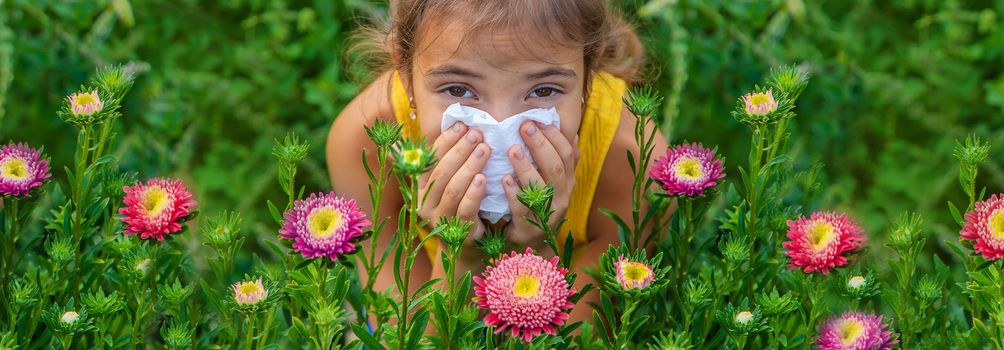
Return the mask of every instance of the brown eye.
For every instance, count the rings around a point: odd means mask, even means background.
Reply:
[[[452,86],[448,88],[447,87],[447,91],[451,96],[456,97],[464,97],[468,94],[468,89],[465,88],[460,86]]]
[[[533,96],[534,97],[548,97],[552,96],[555,92],[555,89],[550,87],[544,87],[534,90],[532,94]]]

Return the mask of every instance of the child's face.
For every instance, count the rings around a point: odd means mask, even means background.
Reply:
[[[530,32],[485,33],[473,36],[467,33],[462,23],[432,24],[420,35],[411,70],[409,92],[414,101],[417,116],[424,134],[431,140],[439,136],[442,114],[449,105],[456,103],[484,110],[500,121],[529,109],[555,107],[561,117],[560,128],[565,137],[571,141],[579,127],[583,106],[585,71],[582,47],[574,48],[534,39],[543,36]]]

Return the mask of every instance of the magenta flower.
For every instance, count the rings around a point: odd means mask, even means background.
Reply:
[[[698,143],[677,145],[671,148],[654,163],[650,172],[650,176],[659,183],[669,196],[684,196],[697,197],[703,195],[704,191],[717,185],[717,181],[724,177],[722,160],[717,159],[714,151],[704,147]]]
[[[30,191],[42,185],[44,180],[50,177],[48,160],[42,158],[39,151],[24,144],[15,144],[11,143],[0,148],[0,196],[22,197],[28,195]]]
[[[246,305],[255,305],[267,298],[269,291],[264,286],[260,278],[254,281],[248,281],[238,282],[232,285],[231,287],[234,293],[234,299],[237,304]]]
[[[182,231],[182,222],[188,217],[196,203],[191,194],[180,180],[163,178],[152,178],[145,183],[137,182],[132,186],[124,186],[125,195],[123,199],[124,206],[118,210],[126,226],[124,234],[128,236],[139,234],[142,239],[156,238],[159,242],[163,240],[165,235]]]
[[[655,278],[655,274],[650,266],[646,263],[631,261],[624,257],[622,257],[615,263],[616,279],[624,290],[639,289],[643,289],[650,285]]]
[[[558,266],[558,258],[554,257],[549,260],[534,254],[532,249],[528,248],[522,255],[514,251],[508,255],[504,255],[492,266],[488,266],[482,276],[474,276],[476,303],[479,307],[488,311],[483,321],[488,325],[496,328],[494,333],[500,333],[507,330],[512,337],[520,337],[524,342],[530,342],[532,338],[543,333],[556,335],[556,327],[560,327],[569,317],[568,311],[575,305],[569,299],[575,292],[564,278],[568,271]]]
[[[891,332],[886,329],[887,325],[883,323],[883,319],[881,315],[870,314],[848,311],[838,317],[832,317],[821,326],[819,336],[816,340],[816,350],[887,350],[898,341],[890,340]]]
[[[335,261],[340,255],[354,252],[357,247],[355,242],[363,235],[365,227],[369,226],[370,222],[365,215],[356,205],[355,200],[342,198],[332,193],[316,193],[310,195],[307,199],[295,201],[293,208],[284,213],[284,221],[280,233],[280,237],[293,241],[293,248],[306,258],[314,258],[326,256]]]
[[[985,259],[992,260],[1004,257],[1004,194],[995,194],[990,199],[975,203],[973,210],[965,214],[964,226],[961,232],[961,239],[974,241],[974,250],[982,254]]]
[[[790,260],[789,269],[802,269],[807,273],[818,270],[827,275],[830,268],[845,265],[847,261],[843,254],[860,248],[865,239],[862,228],[849,219],[846,215],[833,212],[817,212],[812,214],[810,218],[801,217],[796,220],[789,220],[787,224],[789,228],[787,233],[788,241],[782,243]]]

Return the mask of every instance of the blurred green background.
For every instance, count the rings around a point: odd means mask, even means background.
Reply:
[[[954,140],[974,132],[992,143],[991,161],[981,170],[980,180],[992,194],[1004,190],[1004,1],[901,0],[897,1],[757,1],[638,0],[616,2],[647,44],[649,81],[667,96],[666,113],[672,120],[671,142],[690,140],[721,147],[733,176],[748,151],[749,131],[729,116],[737,100],[772,67],[792,62],[812,71],[813,78],[797,109],[799,115],[793,125],[793,154],[800,169],[824,162],[819,178],[823,183],[817,201],[803,204],[809,209],[828,207],[851,212],[878,241],[892,218],[909,209],[926,215],[929,231],[939,236],[928,247],[941,253],[944,239],[956,239],[957,229],[946,212],[947,200],[961,201],[956,163],[951,154]],[[266,199],[281,200],[270,150],[273,139],[293,130],[313,143],[298,180],[312,191],[329,189],[323,144],[330,123],[372,76],[365,58],[346,52],[351,34],[362,25],[387,15],[385,1],[279,0],[145,0],[0,0],[0,141],[16,140],[47,148],[56,170],[72,162],[74,132],[55,115],[60,103],[99,66],[122,62],[141,73],[126,101],[116,151],[123,167],[142,177],[171,176],[183,178],[195,192],[204,214],[231,208],[244,213],[246,229],[260,239],[271,238],[275,231],[264,204]],[[262,251],[251,239],[248,248]]]

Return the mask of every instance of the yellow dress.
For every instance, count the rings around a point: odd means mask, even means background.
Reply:
[[[623,98],[627,87],[624,81],[605,72],[600,72],[594,75],[584,111],[579,134],[580,159],[575,170],[575,184],[566,214],[568,219],[559,231],[559,247],[563,247],[567,234],[571,232],[576,248],[587,242],[587,224],[593,199],[604,161],[619,124],[623,107]],[[413,138],[422,136],[418,120],[411,118],[412,111],[407,93],[399,76],[395,73],[392,79],[392,102],[396,120],[402,125],[405,137]],[[439,244],[430,240],[424,246],[431,260],[438,256]]]

